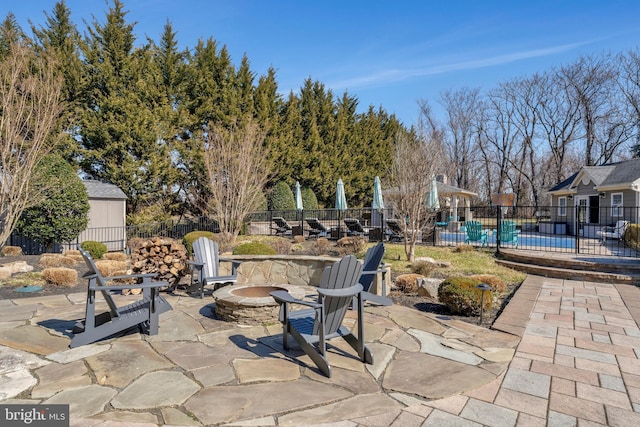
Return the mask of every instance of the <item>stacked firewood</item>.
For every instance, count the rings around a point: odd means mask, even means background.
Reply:
[[[134,273],[152,273],[157,275],[153,280],[169,282],[169,287],[175,287],[185,275],[189,273],[187,251],[183,244],[169,238],[153,238],[138,243],[131,253],[131,264]]]

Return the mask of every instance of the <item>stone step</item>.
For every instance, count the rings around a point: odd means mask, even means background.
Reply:
[[[602,257],[598,257],[591,260],[586,255],[582,259],[570,258],[560,258],[541,253],[542,256],[511,250],[500,250],[500,258],[507,261],[532,265],[573,270],[602,272],[627,275],[640,275],[640,259],[635,259],[621,258],[617,257],[610,260]]]
[[[495,263],[519,271],[530,274],[561,279],[578,280],[590,281],[608,283],[617,283],[640,284],[640,273],[635,273],[631,274],[625,273],[614,273],[599,271],[593,271],[577,269],[564,268],[534,264],[530,263],[510,261],[503,259],[498,259]]]

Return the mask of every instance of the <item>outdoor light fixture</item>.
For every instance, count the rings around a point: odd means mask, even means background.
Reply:
[[[493,290],[492,287],[487,284],[481,283],[476,286],[476,290],[477,289],[481,290],[481,298],[480,311],[480,315],[479,324],[482,325],[483,315],[484,297],[485,291],[489,291]]]
[[[569,200],[573,199],[573,195],[572,194],[568,194],[570,195],[567,195],[567,197]]]
[[[599,193],[600,198],[604,198],[606,197],[606,193],[604,192],[600,192],[602,193]]]

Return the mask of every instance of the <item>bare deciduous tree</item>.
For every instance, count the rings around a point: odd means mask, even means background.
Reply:
[[[390,175],[394,188],[389,198],[394,203],[394,212],[405,223],[404,232],[404,244],[405,252],[408,261],[413,262],[415,254],[415,247],[419,234],[430,229],[436,214],[427,208],[426,200],[432,178],[437,171],[436,164],[443,159],[441,142],[434,138],[434,133],[426,132],[414,139],[411,134],[401,133],[397,134],[393,151]]]
[[[211,195],[207,203],[208,213],[218,221],[222,233],[226,233],[230,241],[234,240],[240,232],[244,221],[250,213],[258,210],[261,201],[263,188],[269,177],[269,171],[266,151],[263,145],[264,133],[255,122],[249,121],[236,124],[229,128],[215,127],[209,130],[207,134],[207,141],[204,145],[204,163],[206,168]]]
[[[61,79],[55,75],[55,66],[46,56],[38,57],[22,42],[18,41],[10,45],[5,56],[0,63],[0,247],[4,244],[14,229],[17,221],[26,209],[39,204],[44,200],[45,189],[56,184],[44,181],[35,173],[36,167],[51,150],[59,140],[53,134],[57,124],[57,120],[62,111],[60,101]]]

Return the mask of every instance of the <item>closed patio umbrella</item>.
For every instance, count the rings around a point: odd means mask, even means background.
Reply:
[[[384,203],[382,194],[381,183],[380,179],[377,175],[374,179],[373,195],[372,208],[372,226],[380,225],[380,240],[382,241],[383,236],[384,224]]]
[[[303,235],[303,218],[301,214],[303,210],[303,204],[301,192],[301,189],[299,181],[296,181],[295,190],[295,202],[297,214],[297,218],[298,217],[300,222],[299,227],[299,231],[300,235]]]
[[[337,184],[336,191],[335,209],[338,210],[338,240],[341,236],[341,212],[347,210],[347,205],[346,198],[344,190],[344,185],[342,179],[339,179]]]
[[[301,211],[303,210],[303,203],[302,199],[300,183],[296,180],[295,191],[295,198],[296,210]]]
[[[343,211],[347,209],[347,205],[346,198],[344,190],[344,185],[342,179],[339,179],[337,184],[336,191],[335,209],[340,210],[338,211]]]
[[[384,208],[384,203],[382,195],[381,183],[380,179],[377,175],[374,179],[373,195],[372,210],[382,211]]]
[[[440,208],[439,199],[436,180],[433,178],[430,185],[430,190],[427,194],[427,198],[426,202],[427,208],[432,210],[436,210]]]

